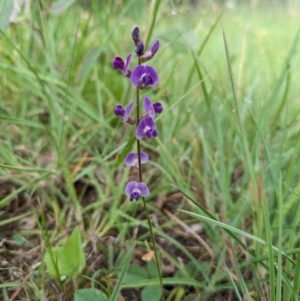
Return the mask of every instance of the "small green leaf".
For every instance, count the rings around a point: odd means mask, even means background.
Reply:
[[[85,259],[84,252],[81,245],[81,239],[78,227],[76,227],[71,235],[68,239],[64,247],[58,247],[52,248],[51,252],[47,251],[45,256],[45,260],[48,271],[50,275],[57,278],[61,276],[77,276],[82,270],[85,266],[86,262]],[[56,272],[58,268],[58,273]]]
[[[91,300],[104,301],[108,300],[107,296],[101,291],[97,289],[91,288],[87,289],[81,289],[76,291],[74,295],[74,300],[77,301],[89,301]]]
[[[48,271],[50,275],[56,278],[58,278],[61,276],[57,273],[56,266],[58,269],[59,274],[63,269],[63,263],[65,262],[64,258],[63,247],[56,247],[51,249],[51,253],[50,251],[47,251],[44,258],[47,268]]]
[[[144,268],[140,266],[133,264],[131,265],[130,265],[124,277],[124,282],[128,284],[129,283],[135,282],[141,280],[148,279],[149,276],[147,270]]]
[[[84,252],[82,246],[79,228],[77,226],[67,241],[65,245],[64,251],[71,264],[72,268],[76,271],[76,275],[78,275],[85,266],[86,262],[85,261],[85,257]]]
[[[147,286],[143,289],[141,294],[142,298],[142,301],[160,301],[161,299],[161,289],[160,285],[156,285],[152,286]]]
[[[16,232],[13,236],[13,239],[16,244],[20,246],[24,245],[27,241],[21,234],[17,233]]]
[[[151,260],[147,262],[147,269],[149,273],[150,278],[157,278],[159,277],[157,268],[156,263],[152,260]]]

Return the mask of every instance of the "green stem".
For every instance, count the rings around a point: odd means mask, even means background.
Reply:
[[[153,247],[156,264],[159,277],[160,284],[162,293],[162,299],[163,297],[163,284],[161,271],[160,266],[158,259],[158,255],[156,245],[154,233],[153,228],[150,217],[146,201],[144,197],[142,197],[143,204],[145,213],[146,215],[150,233],[151,240]],[[138,164],[139,181],[143,183],[142,174],[141,153],[141,149],[140,140],[136,139],[137,141]],[[141,88],[137,87],[136,96],[136,125],[137,127],[140,121],[140,89]],[[139,65],[141,64],[140,59],[138,63]]]
[[[142,182],[142,172],[141,155],[141,151],[140,140],[136,139],[137,143],[138,162],[139,177],[139,181]],[[139,87],[137,87],[136,100],[136,115],[137,113],[136,120],[136,125],[137,127],[140,121],[140,110],[139,105],[140,91]]]

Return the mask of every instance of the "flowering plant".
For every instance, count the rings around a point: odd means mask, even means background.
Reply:
[[[145,197],[151,194],[147,185],[143,182],[142,171],[142,165],[148,161],[149,157],[146,153],[141,151],[141,146],[140,141],[144,139],[148,140],[157,137],[158,135],[154,119],[156,115],[162,112],[163,108],[161,102],[153,103],[149,97],[145,96],[143,100],[144,113],[140,114],[140,91],[156,86],[159,82],[159,78],[155,69],[151,66],[142,64],[152,59],[158,50],[160,45],[159,40],[155,41],[147,51],[144,51],[145,47],[143,42],[140,37],[139,28],[135,27],[132,33],[132,37],[136,47],[135,51],[138,58],[138,64],[132,71],[129,67],[132,56],[131,52],[124,61],[121,57],[114,57],[113,64],[114,69],[123,73],[124,77],[129,78],[132,86],[136,87],[136,99],[135,103],[136,109],[136,116],[131,116],[134,102],[130,102],[125,109],[120,103],[115,108],[114,112],[116,116],[122,118],[124,122],[132,125],[136,125],[136,130],[135,134],[137,146],[137,151],[129,153],[126,157],[124,162],[126,166],[138,168],[138,181],[132,181],[127,184],[125,191],[131,201],[142,199],[148,223],[156,261],[160,280],[161,288],[163,288],[162,280],[155,243],[155,239]]]
[[[130,102],[126,108],[119,104],[115,108],[114,112],[116,116],[122,118],[124,122],[131,124],[136,126],[137,152],[128,154],[125,160],[125,164],[128,166],[133,166],[139,169],[139,182],[131,182],[126,186],[125,191],[131,201],[136,200],[136,201],[150,194],[149,188],[147,186],[142,180],[142,174],[141,165],[146,163],[149,158],[147,154],[141,151],[140,140],[145,139],[151,139],[157,137],[158,133],[157,133],[155,121],[154,122],[155,115],[161,113],[163,109],[162,104],[158,102],[153,104],[149,97],[145,96],[143,101],[144,107],[144,113],[140,115],[140,108],[139,104],[140,100],[140,90],[156,86],[159,82],[159,78],[157,72],[153,67],[141,64],[152,59],[158,50],[160,44],[158,40],[144,53],[144,44],[140,37],[139,29],[137,26],[132,33],[132,37],[136,47],[135,53],[136,52],[138,59],[138,65],[133,70],[129,69],[130,62],[133,54],[131,52],[124,61],[121,57],[115,57],[113,61],[113,66],[115,70],[122,72],[125,77],[129,78],[132,85],[137,88],[136,109],[137,107],[136,117],[132,116],[131,113],[135,102]]]

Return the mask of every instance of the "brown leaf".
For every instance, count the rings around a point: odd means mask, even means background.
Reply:
[[[148,262],[149,261],[153,259],[155,262],[154,252],[152,249],[151,251],[143,255],[141,259],[144,261]]]

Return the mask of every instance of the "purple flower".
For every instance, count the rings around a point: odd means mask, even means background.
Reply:
[[[115,57],[113,62],[113,66],[115,70],[121,71],[126,77],[130,77],[131,73],[131,70],[129,69],[128,68],[132,55],[133,54],[129,54],[126,59],[125,62],[119,57]]]
[[[128,123],[133,124],[135,123],[135,120],[130,114],[132,110],[133,104],[133,102],[130,102],[126,109],[121,105],[117,105],[115,108],[114,112],[117,117],[119,117],[123,118],[123,121]]]
[[[128,183],[125,189],[125,193],[130,197],[130,201],[136,200],[137,201],[138,201],[140,197],[144,197],[149,195],[150,194],[149,190],[147,186],[144,182],[141,182],[139,183],[135,181],[132,181]]]
[[[147,50],[141,57],[140,55],[140,59],[141,63],[145,62],[153,58],[157,51],[158,51],[160,44],[159,40],[158,40],[154,42],[149,49],[150,50]]]
[[[156,137],[157,135],[156,126],[154,121],[153,118],[149,117],[146,117],[141,119],[137,127],[136,133],[136,137],[139,141],[140,140],[144,138],[150,139]]]
[[[132,72],[130,78],[130,80],[133,86],[137,86],[141,88],[153,87],[159,83],[158,75],[153,67],[149,66],[138,65]]]
[[[146,117],[150,116],[148,117],[154,118],[156,114],[157,114],[161,113],[163,109],[162,104],[158,102],[154,104],[153,105],[151,101],[148,97],[144,97],[144,111],[145,111],[142,116],[142,118]]]
[[[136,152],[130,152],[126,157],[124,163],[125,161],[125,165],[130,166],[136,166],[134,167],[138,168],[138,153]],[[145,152],[141,152],[141,164],[145,164],[148,160],[149,157],[148,156]]]
[[[137,46],[141,40],[140,38],[139,29],[138,27],[135,27],[132,33],[132,37],[135,44]]]

